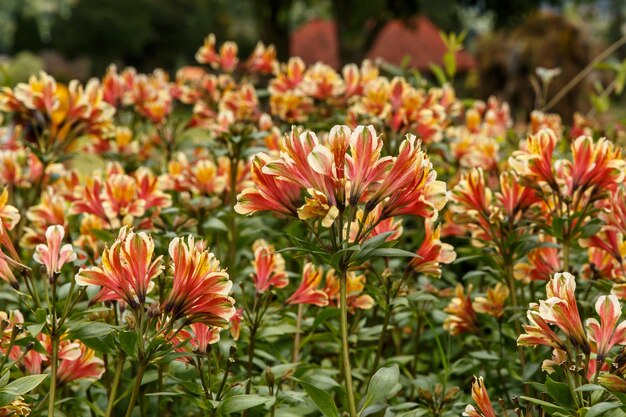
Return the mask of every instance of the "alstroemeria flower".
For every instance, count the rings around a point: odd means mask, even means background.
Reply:
[[[309,262],[304,265],[302,276],[302,281],[299,287],[286,301],[287,304],[312,304],[322,307],[328,305],[329,301],[328,296],[324,291],[318,289],[322,279],[322,275],[323,271],[321,267],[317,267]]]
[[[600,139],[594,143],[592,136],[581,136],[572,143],[572,190],[580,188],[581,192],[586,190],[591,187],[595,187],[602,192],[613,189],[624,180],[624,171],[626,168],[626,161],[622,160],[621,155],[621,149],[605,138]]]
[[[551,188],[557,188],[557,183],[552,163],[552,159],[554,150],[558,141],[557,137],[551,129],[540,130],[536,135],[529,135],[525,143],[525,149],[514,151],[509,160],[510,165],[518,175],[530,181],[541,181],[546,182]]]
[[[260,152],[253,158],[251,168],[251,176],[255,186],[243,190],[237,197],[238,202],[235,207],[235,211],[240,214],[252,214],[258,211],[274,211],[286,215],[297,216],[297,204],[302,201],[300,187],[285,179],[264,173],[264,168],[272,160],[269,156]]]
[[[316,99],[321,101],[330,99],[342,95],[345,90],[345,86],[341,77],[333,68],[326,64],[319,62],[317,62],[306,71],[302,85],[302,89],[303,93]]]
[[[77,358],[64,358],[60,360],[57,372],[59,384],[66,384],[75,380],[84,379],[92,381],[98,380],[104,372],[104,364],[103,360],[95,356],[95,352],[80,342],[79,353]]]
[[[46,243],[45,232],[48,227],[54,225],[60,225],[67,228],[68,223],[67,219],[69,206],[68,199],[72,197],[66,197],[60,192],[49,186],[41,195],[41,199],[39,204],[32,206],[27,211],[26,216],[30,222],[31,226],[24,229],[25,233],[20,240],[20,244],[29,247],[35,247],[38,243]]]
[[[473,399],[479,408],[480,412],[475,409],[472,405],[467,405],[463,416],[470,417],[496,417],[496,414],[491,403],[486,389],[482,377],[474,377],[474,381],[472,385],[472,390],[471,394]]]
[[[98,294],[92,299],[92,303],[113,300],[123,300],[132,308],[138,308],[145,303],[147,295],[154,285],[153,281],[162,271],[162,255],[153,260],[154,248],[154,243],[151,237],[144,232],[136,233],[125,226],[120,231],[118,237],[111,247],[104,250],[100,267],[83,268],[74,276],[78,285],[92,285],[102,287]]]
[[[503,284],[499,282],[495,287],[487,289],[486,297],[476,297],[473,304],[473,307],[476,312],[490,315],[496,318],[501,318],[504,312],[505,303],[509,296],[510,292],[508,288]]]
[[[581,348],[584,353],[588,353],[590,348],[579,313],[574,293],[576,287],[575,278],[567,272],[555,274],[546,286],[546,290],[547,300],[541,300],[539,304],[539,313],[544,320],[549,323],[555,325],[565,332],[572,342]]]
[[[384,201],[381,218],[385,218],[408,214],[435,220],[439,211],[447,204],[446,186],[444,182],[436,180],[437,176],[427,155],[421,149],[421,141],[414,136],[409,134],[400,146],[398,155],[394,160],[373,196],[367,201],[366,208],[371,209],[380,203]]]
[[[5,226],[3,222],[0,221],[0,257],[1,257],[11,264],[21,263],[19,255],[16,250]],[[7,251],[7,254],[3,253]]]
[[[555,367],[560,366],[564,364],[568,357],[567,352],[561,349],[555,348],[552,352],[552,357],[543,361],[541,367],[544,372],[550,374],[556,371]]]
[[[620,393],[626,393],[626,379],[614,374],[605,373],[601,373],[598,378],[598,383],[602,386],[608,389],[608,390]]]
[[[516,175],[507,171],[500,173],[500,192],[496,193],[496,197],[502,207],[508,216],[513,219],[517,219],[523,212],[534,204],[540,200],[536,191],[532,188],[521,185]]]
[[[453,247],[449,244],[441,242],[440,237],[441,226],[439,224],[435,229],[432,221],[426,219],[424,223],[425,236],[419,248],[416,253],[417,256],[411,259],[410,264],[411,268],[416,272],[435,277],[441,277],[441,264],[451,264],[456,258],[456,254]]]
[[[8,312],[0,311],[0,322],[6,322],[7,324],[2,333],[0,333],[0,352],[6,356],[8,347],[13,336],[14,328],[23,328],[24,318],[21,312],[16,309]],[[8,353],[12,360],[17,360],[21,355],[21,350],[19,346],[13,345],[12,349]],[[21,338],[21,334],[16,337]]]
[[[274,45],[265,46],[263,43],[259,41],[247,61],[246,66],[248,70],[254,73],[265,74],[271,74],[277,64],[276,57],[276,50]]]
[[[614,345],[626,345],[626,320],[618,324],[617,323],[621,316],[622,310],[620,303],[615,295],[600,296],[595,305],[595,308],[600,318],[600,322],[594,318],[591,318],[586,321],[589,339],[596,344],[595,349],[598,361],[603,362],[609,352]]]
[[[388,156],[381,158],[381,151],[384,143],[379,138],[374,128],[371,126],[358,126],[351,134],[349,138],[350,155],[346,157],[347,169],[347,174],[351,181],[349,203],[354,206],[359,202],[370,185],[379,181],[383,178],[385,172],[394,161],[392,157]]]
[[[275,70],[276,76],[269,82],[268,90],[273,97],[280,93],[284,93],[297,87],[303,82],[306,66],[303,60],[298,57],[291,57],[286,64],[282,64],[277,68]]]
[[[469,219],[473,220],[487,218],[489,217],[491,203],[492,201],[492,191],[487,187],[483,171],[479,168],[473,169],[463,174],[460,181],[451,191],[451,200],[455,203],[452,210],[457,214],[462,215],[464,219]]]
[[[235,208],[239,214],[251,214],[260,210],[267,210],[289,215],[297,215],[301,220],[316,219],[325,227],[331,227],[347,206],[365,205],[364,212],[369,213],[380,205],[379,221],[405,214],[416,215],[434,220],[447,201],[445,183],[436,179],[436,174],[426,153],[421,150],[420,143],[414,135],[408,135],[402,143],[397,157],[380,157],[382,145],[373,127],[358,126],[353,132],[346,126],[337,125],[332,128],[326,140],[319,140],[315,133],[306,131],[301,133],[295,128],[281,140],[279,157],[273,159],[264,154],[258,154],[253,161],[251,172],[255,186],[245,190],[238,196],[238,203]],[[296,208],[296,204],[301,203],[305,191],[309,194],[304,199],[304,204]]]
[[[614,257],[609,253],[601,249],[594,247],[590,247],[587,251],[588,262],[583,265],[581,273],[582,277],[589,280],[594,279],[605,279],[612,280],[621,273],[620,265]]]
[[[471,284],[468,288],[468,292],[466,295],[464,287],[459,284],[455,290],[455,296],[444,310],[448,315],[445,320],[443,326],[453,336],[463,333],[477,333],[478,329],[476,312],[473,308],[470,296],[471,290]]]
[[[360,275],[353,271],[349,271],[346,278],[346,283],[347,303],[348,309],[352,312],[357,308],[362,310],[366,310],[372,308],[374,304],[374,299],[370,296],[362,293],[365,288],[366,279],[365,275]],[[330,269],[326,274],[326,284],[323,291],[328,295],[329,304],[333,306],[340,307],[340,279],[337,275],[335,269]]]
[[[190,325],[193,335],[190,339],[190,344],[194,349],[195,352],[201,354],[205,354],[209,345],[217,343],[220,339],[220,328],[212,326],[199,322]]]
[[[254,271],[252,275],[257,293],[263,293],[271,287],[282,288],[288,285],[289,281],[285,268],[285,262],[281,254],[276,253],[273,246],[268,244],[263,240],[257,240],[253,245],[254,255],[254,259],[253,263]]]
[[[14,288],[19,288],[19,284],[12,270],[9,266],[8,262],[1,257],[0,258],[0,278],[10,284]]]
[[[560,270],[561,266],[561,262],[560,251],[553,238],[544,236],[540,234],[539,239],[540,243],[545,243],[547,246],[540,246],[530,251],[527,255],[527,262],[520,263],[516,263],[514,267],[514,276],[516,279],[527,283],[533,281],[544,281],[549,280],[551,276]]]
[[[545,345],[557,349],[562,350],[566,349],[564,341],[550,328],[550,326],[539,313],[539,305],[535,303],[531,303],[527,315],[530,325],[523,325],[525,333],[520,335],[517,340],[518,346],[530,346]]]
[[[21,217],[17,208],[13,206],[8,204],[9,194],[6,186],[0,194],[0,219],[3,223],[5,228],[8,230],[12,230],[16,226],[19,221]]]
[[[238,340],[240,335],[241,326],[241,322],[243,318],[243,308],[240,308],[235,311],[235,313],[232,317],[230,323],[231,324],[230,328],[230,332],[231,336],[234,340]]]
[[[64,264],[75,260],[77,256],[71,244],[67,244],[61,245],[63,239],[65,235],[65,230],[62,225],[49,226],[45,233],[46,239],[46,244],[37,244],[33,258],[36,262],[45,266],[48,277],[52,278],[56,274],[60,272]]]
[[[379,205],[367,215],[367,219],[363,219],[364,212],[363,209],[358,209],[355,218],[356,221],[351,224],[348,232],[350,241],[354,243],[360,230],[371,230],[367,236],[361,235],[359,238],[360,243],[381,234],[390,233],[388,237],[385,240],[389,242],[399,239],[403,232],[402,221],[403,220],[392,217],[382,220],[380,218],[382,211],[382,205]]]
[[[626,242],[622,233],[615,228],[610,226],[604,226],[600,232],[583,239],[579,239],[580,246],[584,248],[598,248],[608,253],[620,263],[626,255]]]
[[[163,311],[173,316],[173,320],[184,318],[188,323],[200,322],[217,327],[225,327],[235,313],[234,300],[228,296],[232,286],[228,273],[220,267],[220,263],[213,254],[196,246],[193,236],[189,235],[187,242],[181,238],[176,238],[171,241],[169,247],[169,253],[173,263],[173,287],[170,295],[163,305]]]

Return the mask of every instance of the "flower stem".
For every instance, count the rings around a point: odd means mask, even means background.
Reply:
[[[121,353],[117,361],[113,383],[112,384],[108,402],[105,417],[110,417],[114,408],[117,391],[120,382],[124,364],[125,360],[125,356]]]
[[[50,382],[50,386],[48,404],[48,416],[53,417],[54,415],[55,402],[57,379],[57,373],[58,351],[58,339],[55,335],[51,335],[51,351],[52,356],[51,359]]]
[[[349,412],[350,417],[357,417],[355,399],[353,390],[351,368],[348,341],[347,303],[347,275],[343,270],[340,277],[340,326],[342,350],[342,358],[344,375]]]
[[[233,210],[237,202],[237,185],[238,167],[240,155],[240,146],[235,144],[232,153],[230,169],[230,175],[229,206],[230,208],[228,228],[229,242],[227,262],[231,276],[235,274],[236,270],[237,246],[237,213]]]
[[[131,417],[132,415],[135,404],[136,404],[139,393],[144,372],[145,372],[146,364],[143,363],[143,361],[140,361],[138,367],[135,384],[132,393],[125,416],[127,417]]]
[[[301,328],[304,305],[299,303],[298,308],[296,323],[296,331],[294,340],[293,355],[292,362],[296,364],[299,360],[300,347],[301,339]]]
[[[250,394],[252,385],[252,373],[253,365],[254,353],[256,342],[256,334],[257,328],[256,323],[250,330],[250,340],[248,348],[247,376],[248,380],[246,387],[246,394]]]

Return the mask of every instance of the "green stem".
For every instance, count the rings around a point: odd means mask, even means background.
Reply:
[[[296,331],[294,340],[293,355],[293,360],[292,358],[293,363],[297,363],[299,360],[300,347],[301,339],[301,328],[304,305],[299,303],[298,308],[296,323]]]
[[[210,392],[204,375],[203,364],[203,357],[201,356],[197,358],[196,359],[194,364],[198,373],[200,379],[204,394],[206,399],[210,399]]]
[[[58,340],[54,333],[51,337],[51,353],[52,355],[51,360],[50,383],[50,387],[48,403],[48,416],[53,417],[54,415],[55,402],[57,379],[57,373],[58,351]]]
[[[136,404],[140,389],[143,376],[146,366],[143,362],[139,362],[135,384],[131,396],[125,416],[126,417],[131,417],[132,415],[135,404]]]
[[[517,312],[518,302],[516,292],[516,283],[515,278],[513,272],[513,267],[511,263],[507,262],[505,268],[506,276],[510,291],[514,312]],[[525,365],[526,363],[525,354],[522,346],[517,346],[519,360],[520,360],[521,371],[522,376],[524,373]],[[514,322],[514,327],[517,334],[522,334],[522,330],[520,322],[517,318]],[[528,384],[524,388],[526,395],[530,393]]]
[[[340,326],[342,350],[342,359],[344,376],[350,417],[357,417],[355,398],[353,389],[351,369],[348,340],[347,301],[347,275],[343,270],[340,277]]]
[[[230,174],[229,205],[231,210],[229,220],[229,234],[228,263],[229,271],[232,277],[236,271],[237,239],[237,213],[233,210],[237,202],[237,184],[238,168],[240,148],[237,144],[234,145],[233,154],[231,159]]]
[[[109,396],[105,417],[110,417],[114,408],[117,391],[120,382],[124,364],[125,360],[125,356],[122,354],[120,354],[116,366],[114,378]]]
[[[246,394],[250,394],[251,390],[252,382],[252,373],[253,365],[254,353],[256,342],[256,335],[257,327],[255,323],[251,329],[250,338],[250,342],[248,348],[247,374],[248,382],[246,386]]]
[[[563,271],[565,272],[569,272],[569,258],[570,250],[569,243],[565,241],[564,241],[562,245],[563,255]]]

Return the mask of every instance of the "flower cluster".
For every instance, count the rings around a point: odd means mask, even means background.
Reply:
[[[354,131],[346,126],[335,126],[328,134],[327,139],[320,141],[314,132],[299,132],[294,129],[281,140],[281,156],[276,160],[262,153],[255,156],[251,170],[254,186],[243,191],[238,197],[237,212],[241,214],[252,214],[258,211],[272,211],[306,220],[313,219],[328,228],[347,207],[354,208],[362,204],[367,214],[376,209],[380,210],[379,222],[399,215],[410,214],[434,220],[446,202],[445,183],[436,180],[436,174],[426,154],[421,150],[420,143],[415,136],[408,135],[400,146],[398,155],[394,157],[382,157],[381,152],[383,144],[373,127],[357,127]],[[361,236],[357,234],[357,241]]]

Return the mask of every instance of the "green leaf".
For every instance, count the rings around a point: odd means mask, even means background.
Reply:
[[[223,401],[220,405],[221,412],[224,414],[230,414],[240,412],[257,406],[266,403],[268,400],[268,398],[253,394],[241,394],[237,395],[230,397]]]
[[[450,79],[454,78],[457,69],[455,53],[451,51],[449,51],[444,54],[443,58],[445,69],[447,74]]]
[[[14,393],[16,395],[23,395],[29,392],[35,388],[40,384],[46,379],[48,375],[44,374],[39,374],[37,375],[25,376],[14,381],[5,386],[1,391]]]
[[[330,393],[319,388],[305,381],[300,380],[295,378],[291,378],[299,383],[325,417],[339,417],[339,413],[336,406]]]
[[[138,340],[137,333],[130,331],[121,331],[119,334],[119,339],[121,348],[123,349],[125,353],[132,357],[136,356],[135,355],[135,349]]]
[[[437,80],[440,85],[443,85],[447,83],[447,79],[443,69],[439,66],[431,63],[429,67],[431,71],[435,76]]]
[[[363,251],[379,247],[385,244],[387,238],[395,232],[386,232],[377,235],[365,241],[361,246],[361,248]]]
[[[615,403],[604,402],[593,405],[595,406],[590,407],[585,416],[586,417],[596,417],[601,415],[608,411],[618,408],[623,407],[623,404]]]
[[[368,386],[366,397],[360,412],[361,413],[369,406],[376,403],[385,403],[388,397],[393,394],[398,384],[399,378],[399,368],[395,363],[393,366],[380,368],[372,377]]]
[[[549,402],[530,397],[525,396],[521,396],[520,399],[534,404],[539,405],[542,407],[551,414],[555,412],[568,413],[568,410],[562,407],[553,404]]]
[[[0,388],[4,388],[7,384],[9,380],[10,375],[10,371],[6,371],[0,378]]]
[[[482,350],[480,351],[472,352],[471,351],[470,356],[483,360],[489,360],[493,361],[500,360],[499,356],[493,352]]]
[[[42,330],[45,324],[46,323],[35,323],[37,324],[30,325],[26,327],[30,335],[31,335],[34,337],[36,337]]]
[[[562,240],[563,234],[563,229],[565,221],[563,218],[559,217],[553,217],[552,222],[552,235],[558,240]]]
[[[92,338],[84,338],[80,340],[88,347],[98,352],[106,353],[110,354],[118,352],[118,345],[114,338],[112,334],[104,337]]]
[[[585,384],[575,389],[574,391],[579,392],[583,392],[596,391],[605,390],[605,388],[599,385],[593,384]]]
[[[203,224],[203,227],[207,229],[227,232],[228,228],[224,222],[216,217],[211,217],[210,219]]]
[[[104,337],[116,330],[115,326],[104,323],[96,322],[74,322],[69,326],[68,333],[68,338],[71,339],[80,339],[80,340],[93,338]]]
[[[568,407],[574,403],[571,393],[567,384],[560,382],[554,381],[548,376],[545,383],[546,390],[549,395],[559,404]]]
[[[415,252],[411,252],[406,250],[394,248],[378,248],[371,252],[371,256],[390,257],[410,257],[412,258],[417,256]]]
[[[340,316],[340,310],[337,308],[324,308],[317,314],[311,328],[312,331],[317,329],[320,324]]]
[[[18,397],[26,394],[34,389],[46,379],[47,375],[43,374],[27,376],[18,379],[5,386],[4,388],[0,389],[0,407],[4,406],[12,402]]]

